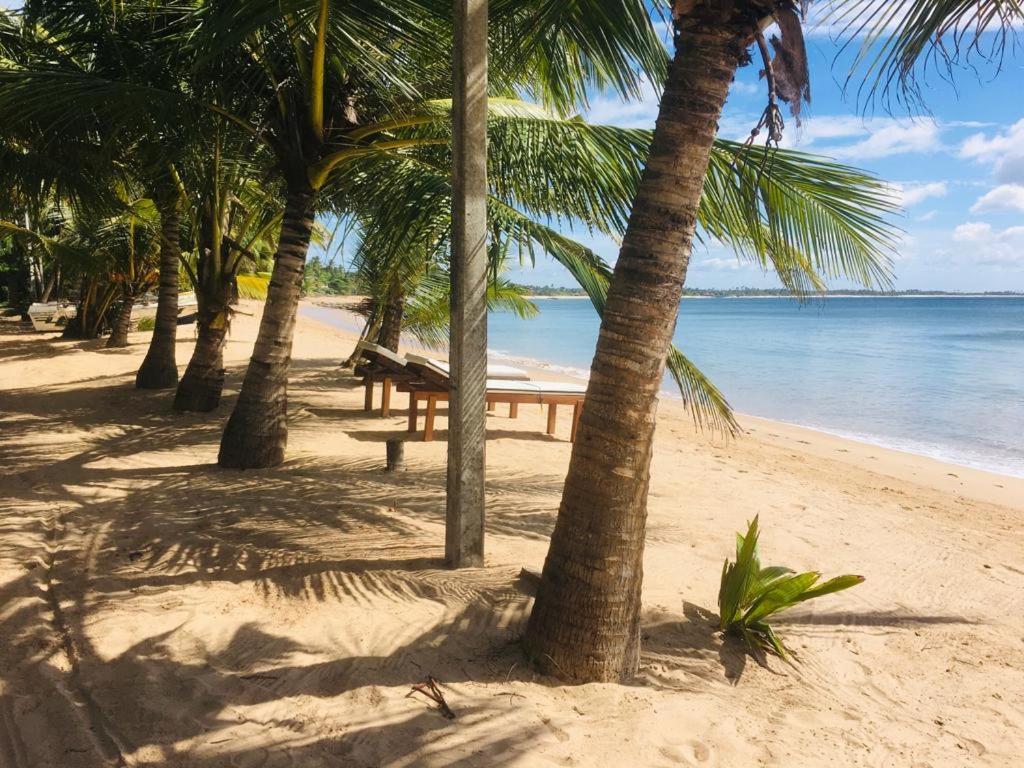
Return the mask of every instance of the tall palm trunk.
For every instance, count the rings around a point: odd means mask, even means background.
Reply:
[[[46,303],[50,301],[50,297],[56,292],[60,281],[60,270],[58,266],[54,265],[45,287],[39,300],[42,303]]]
[[[21,246],[15,253],[15,268],[10,279],[10,305],[19,311],[20,319],[26,321],[30,320],[28,310],[32,302],[31,275],[28,250]]]
[[[404,297],[400,289],[395,291],[382,307],[382,321],[376,343],[392,351],[397,353],[399,348],[405,306]]]
[[[176,391],[173,406],[174,410],[208,412],[219,406],[225,378],[223,352],[230,325],[230,314],[229,305],[233,281],[220,281],[207,296],[206,285],[201,285],[197,322],[198,338],[191,358]]]
[[[381,324],[379,313],[374,311],[365,324],[359,338],[359,342],[365,341],[376,343],[378,337],[380,332]],[[354,368],[358,363],[363,354],[358,342],[349,357],[341,363],[341,368]]]
[[[679,307],[708,160],[727,93],[744,48],[737,28],[688,18],[678,22],[676,46],[648,160],[611,283],[584,406],[556,524],[524,642],[528,653],[546,672],[576,681],[615,681],[635,673],[639,662],[639,626],[647,495],[657,399]]]
[[[313,223],[314,190],[290,189],[282,222],[280,237],[259,332],[237,402],[223,434],[218,459],[220,466],[238,468],[259,468],[275,466],[284,460],[287,437],[287,383],[296,314]]]
[[[111,333],[106,344],[106,348],[122,348],[129,346],[128,335],[131,325],[131,320],[134,298],[131,293],[125,292],[111,328]]]
[[[158,302],[154,331],[147,354],[136,376],[136,388],[161,389],[173,387],[179,382],[175,354],[178,313],[179,273],[180,247],[179,243],[180,213],[177,195],[160,197],[161,237]]]

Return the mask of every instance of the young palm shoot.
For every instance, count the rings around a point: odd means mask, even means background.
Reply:
[[[788,660],[794,654],[782,643],[769,622],[771,617],[802,602],[847,589],[863,582],[865,577],[857,575],[842,575],[820,583],[821,574],[813,571],[798,574],[786,567],[778,566],[761,567],[758,551],[759,528],[757,516],[750,524],[746,535],[737,534],[735,562],[724,561],[718,601],[720,616],[720,631],[743,640],[752,654],[761,660],[767,652]]]

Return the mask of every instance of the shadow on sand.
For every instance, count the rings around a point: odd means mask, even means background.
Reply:
[[[235,472],[193,460],[196,454],[213,457],[230,398],[213,415],[172,414],[167,392],[137,392],[121,377],[65,386],[28,388],[3,396],[6,482],[4,555],[24,572],[0,586],[0,636],[9,640],[0,660],[8,673],[1,701],[5,714],[30,707],[53,736],[51,745],[30,747],[8,734],[13,753],[49,749],[53,766],[92,765],[97,753],[110,763],[159,767],[408,765],[499,766],[520,763],[538,739],[563,732],[556,719],[538,717],[514,687],[523,683],[554,684],[530,671],[515,644],[532,599],[518,579],[519,564],[453,572],[443,568],[444,466],[420,462],[402,474],[383,473],[380,461],[298,457],[271,471]],[[645,622],[642,685],[697,691],[712,682],[739,681],[747,659],[741,649],[715,635],[715,616],[687,603],[681,616],[661,614]],[[544,542],[552,530],[562,477],[525,471],[503,473],[488,482],[488,533]],[[296,366],[293,394],[356,386],[353,380],[316,362]],[[404,692],[428,673],[443,680],[459,719],[447,721],[421,699],[404,699]],[[358,440],[381,441],[391,432],[370,429],[361,410],[309,408]],[[230,595],[228,603],[213,602],[224,622],[203,614],[211,609],[203,591],[214,586]],[[429,606],[434,620],[410,625],[402,617],[413,606]],[[96,647],[111,611],[117,612],[121,634]],[[302,625],[311,621],[332,627],[314,642],[302,641]],[[345,723],[332,718],[325,701],[345,696]],[[59,442],[65,424],[92,436],[69,445]],[[874,616],[874,621],[952,621],[955,617]],[[790,622],[829,623],[829,615],[790,618]],[[378,618],[345,624],[361,611]],[[516,439],[552,439],[512,431]],[[55,660],[62,648],[68,670]],[[31,438],[52,433],[51,442]]]

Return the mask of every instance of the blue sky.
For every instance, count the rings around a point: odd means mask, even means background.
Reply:
[[[826,33],[810,34],[807,42],[811,64],[812,104],[804,109],[801,128],[789,119],[783,145],[817,153],[869,170],[899,189],[906,212],[896,223],[906,232],[894,263],[896,287],[971,291],[982,290],[1024,290],[1024,54],[1010,52],[998,75],[990,65],[956,72],[955,87],[933,73],[925,80],[924,96],[930,115],[914,117],[877,107],[866,111],[858,107],[856,93],[843,94],[842,82],[847,71],[846,62],[834,61],[839,47]],[[741,263],[728,248],[697,246],[686,281],[692,287],[777,286],[777,280],[748,263]],[[733,87],[719,129],[724,138],[745,139],[765,106],[766,92],[755,64],[741,70]],[[606,96],[594,99],[587,117],[593,122],[652,128],[658,109],[657,95],[652,90],[642,101],[630,103]],[[523,274],[520,280],[536,284],[571,284],[559,265],[549,262]],[[618,249],[609,238],[576,236],[612,262]]]

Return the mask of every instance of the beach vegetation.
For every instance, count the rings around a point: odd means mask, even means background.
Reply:
[[[822,582],[820,573],[814,571],[798,573],[784,566],[761,566],[758,549],[760,531],[757,516],[749,524],[746,534],[736,534],[736,560],[731,562],[727,557],[723,565],[718,601],[721,631],[742,640],[753,655],[762,658],[766,652],[787,660],[792,654],[783,643],[771,625],[770,620],[779,613],[806,601],[851,588],[863,582],[865,577],[857,575],[841,575]]]

